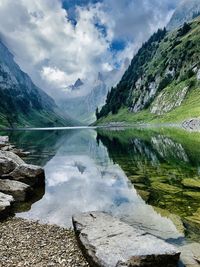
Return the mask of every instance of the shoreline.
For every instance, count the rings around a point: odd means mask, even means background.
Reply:
[[[0,131],[44,131],[65,130],[79,130],[90,129],[109,128],[125,129],[128,128],[157,128],[161,127],[172,128],[180,128],[187,131],[194,131],[199,132],[200,130],[200,118],[192,118],[186,120],[182,122],[172,123],[158,123],[144,122],[128,123],[124,121],[119,122],[115,121],[108,122],[104,124],[96,124],[96,122],[90,125],[86,126],[82,126],[62,127],[44,127],[46,128],[40,127],[26,127],[12,128],[0,127]]]
[[[27,164],[23,160],[29,153],[17,148],[11,144],[10,144],[8,136],[0,136],[0,267],[7,267],[31,266],[40,267],[56,266],[73,267],[90,267],[83,256],[79,247],[73,230],[63,228],[55,225],[43,224],[36,221],[28,220],[16,217],[15,214],[17,210],[15,205],[20,205],[29,201],[33,201],[37,189],[45,187],[45,174],[44,169],[39,166]]]

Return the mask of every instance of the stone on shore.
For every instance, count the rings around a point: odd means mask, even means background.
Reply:
[[[20,157],[25,157],[31,154],[30,152],[24,151],[23,149],[19,149],[15,148],[11,150],[13,151],[12,152],[19,156]]]
[[[7,136],[0,136],[0,148],[6,146],[7,145],[9,141],[9,137]]]
[[[18,156],[12,152],[10,151],[2,151],[1,149],[0,154],[0,158],[7,158],[13,161],[13,162],[16,166],[21,165],[26,163]]]
[[[14,200],[19,202],[24,201],[28,199],[32,192],[31,187],[28,185],[21,182],[12,180],[4,179],[0,179],[0,192],[11,195],[14,197]]]
[[[26,183],[31,186],[37,186],[44,185],[45,181],[45,178],[44,169],[39,166],[27,164],[23,164],[18,166],[12,171],[12,172],[8,174],[8,177],[12,179]]]
[[[0,192],[0,219],[4,218],[10,213],[11,205],[11,204],[14,200],[12,196],[11,195],[7,195],[3,193]]]
[[[1,176],[8,173],[13,171],[15,169],[16,165],[10,158],[2,157],[0,157],[0,176]]]
[[[89,213],[85,213],[73,216],[73,221],[74,229],[82,249],[92,266],[103,267],[120,267],[124,266],[135,267],[146,267],[150,266],[159,267],[173,267],[177,266],[180,256],[180,252],[171,245],[141,230],[136,229],[121,221],[103,212],[91,212]]]

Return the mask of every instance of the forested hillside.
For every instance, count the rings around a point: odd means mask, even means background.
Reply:
[[[163,121],[175,122],[182,121],[189,118],[196,117],[200,117],[200,25],[200,19],[199,17],[191,23],[186,23],[180,28],[174,31],[168,33],[166,29],[160,30],[156,33],[145,43],[132,60],[131,64],[116,88],[112,88],[108,94],[105,105],[97,116],[100,121]]]

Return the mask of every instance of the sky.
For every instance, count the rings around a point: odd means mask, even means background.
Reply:
[[[43,89],[54,97],[62,96],[63,91],[68,98],[72,96],[69,88],[78,78],[82,79],[87,86],[87,90],[91,90],[95,80],[99,72],[107,74],[111,73],[110,78],[111,84],[120,79],[128,60],[130,61],[142,43],[146,41],[150,36],[154,32],[159,28],[163,28],[169,20],[179,0],[71,0],[0,0],[0,34],[1,38],[5,44],[13,54],[16,62],[18,63],[22,70],[29,74],[35,84]],[[115,81],[111,78],[114,69],[119,74],[115,76]],[[88,92],[80,92],[84,94]]]

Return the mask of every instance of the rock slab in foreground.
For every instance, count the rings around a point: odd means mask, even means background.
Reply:
[[[8,195],[5,194],[0,192],[0,219],[1,219],[7,216],[7,215],[10,211],[11,205],[13,201],[14,203],[14,200],[12,196]]]
[[[73,221],[74,229],[83,251],[91,264],[98,267],[122,267],[126,266],[133,267],[173,267],[177,266],[179,260],[180,254],[173,246],[141,230],[136,229],[121,221],[105,213],[99,212],[91,212],[89,213],[85,213],[73,216]]]

